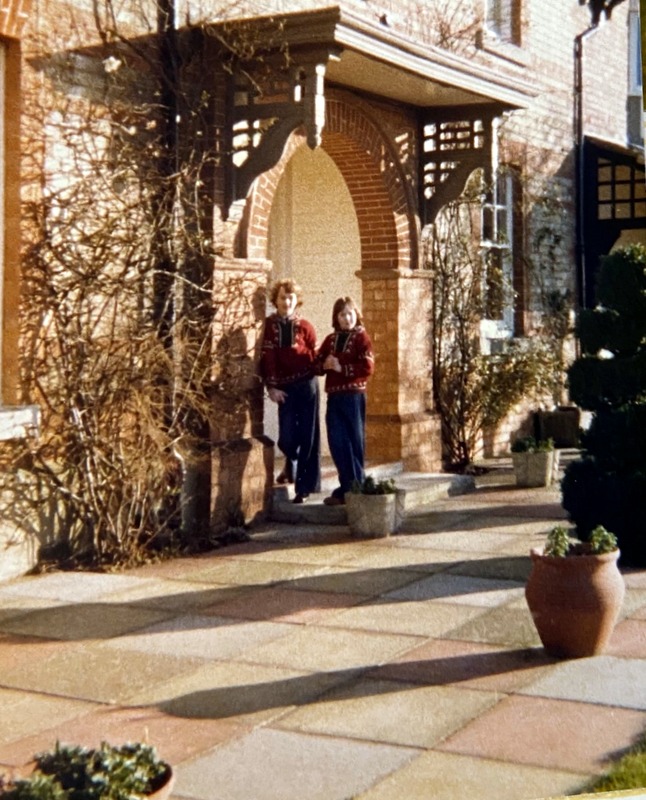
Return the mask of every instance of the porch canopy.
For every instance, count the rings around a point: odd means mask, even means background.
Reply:
[[[213,23],[206,31],[218,39],[249,37],[254,44],[253,55],[243,69],[234,72],[230,119],[235,169],[230,201],[243,198],[254,178],[276,162],[289,133],[299,126],[304,126],[310,148],[318,147],[325,122],[325,84],[360,91],[376,98],[394,101],[417,109],[423,137],[420,172],[425,218],[432,218],[440,205],[455,194],[450,185],[457,184],[476,166],[492,169],[494,144],[491,125],[503,112],[526,108],[539,91],[522,76],[522,67],[498,70],[446,50],[423,44],[393,31],[387,24],[374,23],[337,6],[321,9]],[[286,79],[283,94],[258,93],[250,84],[244,85],[250,71],[269,60],[282,63]]]

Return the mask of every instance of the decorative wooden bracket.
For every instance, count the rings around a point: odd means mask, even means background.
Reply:
[[[269,81],[241,69],[231,77],[228,98],[228,114],[227,127],[230,141],[228,149],[231,155],[227,178],[227,209],[231,202],[244,198],[255,178],[275,165],[280,158],[289,135],[298,127],[304,127],[308,146],[313,149],[320,147],[325,118],[324,80],[327,62],[338,55],[338,49],[328,48],[320,51],[292,55],[290,66],[273,72]]]
[[[442,207],[460,195],[471,172],[477,168],[484,168],[486,192],[492,192],[497,166],[497,140],[496,133],[497,119],[503,110],[495,106],[467,106],[458,108],[436,108],[428,112],[422,120],[422,142],[420,164],[421,206],[425,225],[432,223]]]

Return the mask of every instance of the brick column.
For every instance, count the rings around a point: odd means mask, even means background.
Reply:
[[[218,531],[236,522],[236,517],[249,521],[266,513],[269,507],[273,482],[273,443],[263,433],[263,389],[257,373],[257,365],[265,312],[265,288],[271,265],[268,261],[229,258],[216,260],[214,271],[214,320],[211,382],[212,390],[211,441],[211,529]]]
[[[402,461],[406,469],[413,471],[438,472],[441,468],[441,434],[439,418],[432,411],[432,390],[430,368],[430,331],[429,308],[431,292],[429,273],[421,270],[367,269],[358,273],[363,283],[362,297],[364,321],[374,344],[377,367],[369,385],[367,431],[367,459],[381,462]]]

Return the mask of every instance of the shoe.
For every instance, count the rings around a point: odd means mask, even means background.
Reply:
[[[309,495],[310,494],[304,493],[300,493],[296,494],[292,502],[295,504],[302,504]]]
[[[333,495],[329,497],[326,497],[323,501],[325,505],[330,506],[336,506],[345,505],[345,501],[342,497],[338,497]]]
[[[283,470],[279,474],[276,479],[276,483],[281,484],[290,484],[294,482],[292,477],[290,476]]]

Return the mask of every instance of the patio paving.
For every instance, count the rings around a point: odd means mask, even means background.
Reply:
[[[444,498],[410,510],[398,534],[379,540],[355,540],[344,525],[268,523],[255,527],[250,540],[200,556],[148,565],[119,574],[55,573],[19,578],[0,585],[0,772],[19,768],[58,740],[92,746],[102,741],[148,740],[176,769],[175,800],[529,800],[579,792],[646,728],[646,570],[624,570],[627,592],[621,618],[604,656],[560,662],[543,653],[524,600],[524,583],[530,568],[529,551],[563,515],[558,488],[519,490],[503,470],[479,483],[475,493]]]

